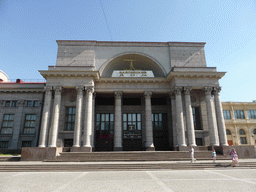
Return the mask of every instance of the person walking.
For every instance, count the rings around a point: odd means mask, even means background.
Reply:
[[[237,152],[236,152],[235,148],[232,148],[230,153],[232,161],[232,166],[234,167],[239,165]]]
[[[194,157],[194,150],[193,146],[190,146],[189,152],[190,152],[191,159],[191,163],[196,162],[196,159]]]
[[[216,159],[216,152],[213,148],[212,153],[213,163],[215,163]]]

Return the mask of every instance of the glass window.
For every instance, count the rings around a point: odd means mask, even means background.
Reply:
[[[33,106],[33,102],[31,101],[27,101],[27,107],[32,107]]]
[[[6,107],[10,107],[11,105],[11,101],[6,101],[5,105]]]
[[[231,119],[230,110],[223,110],[224,119]]]
[[[38,107],[38,101],[34,101],[33,106],[34,107]]]
[[[0,141],[0,149],[3,148],[8,148],[8,143],[10,142],[6,141]]]
[[[31,141],[22,141],[22,148],[25,147],[31,147]]]
[[[1,130],[1,134],[12,134],[12,130],[14,119],[14,114],[5,114],[3,118],[2,128]]]
[[[251,119],[256,119],[256,110],[248,110],[248,118]]]
[[[227,135],[231,135],[231,131],[228,129],[226,129],[226,133]]]
[[[245,119],[244,115],[244,111],[242,110],[234,110],[235,119]]]
[[[247,144],[247,142],[246,137],[240,137],[240,140],[241,144]]]
[[[16,107],[17,105],[17,101],[12,101],[12,107]]]
[[[24,133],[27,134],[34,134],[35,132],[35,127],[36,115],[34,114],[27,114],[26,113],[25,118]]]
[[[65,131],[74,131],[75,121],[75,119],[76,107],[66,107],[66,116],[65,127]]]
[[[96,138],[98,139],[104,137],[109,138],[113,138],[114,130],[114,114],[96,114],[96,132]]]
[[[197,130],[202,130],[201,121],[200,108],[198,107],[192,107],[192,112],[194,125],[194,129]]]
[[[245,131],[242,129],[240,129],[239,132],[240,135],[245,135]]]
[[[256,135],[256,129],[254,129],[253,132],[254,135]]]

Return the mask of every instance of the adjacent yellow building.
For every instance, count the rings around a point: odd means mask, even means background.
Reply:
[[[222,102],[224,118],[225,120],[226,129],[228,144],[231,145],[242,145],[240,146],[247,145],[254,145],[256,148],[256,101],[252,101],[254,102]]]

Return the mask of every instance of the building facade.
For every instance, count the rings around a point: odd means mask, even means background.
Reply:
[[[237,146],[238,145],[244,146],[248,145],[252,145],[256,146],[256,102],[224,102],[222,103],[223,107],[223,111],[225,122],[227,134],[228,144],[231,145]]]
[[[93,41],[57,41],[58,45],[57,61],[55,66],[49,66],[47,70],[39,71],[46,81],[45,83],[25,83],[19,82],[15,83],[5,82],[0,83],[1,112],[0,117],[1,128],[0,143],[5,147],[9,141],[8,148],[27,146],[44,148],[49,147],[71,147],[75,150],[81,148],[85,151],[130,151],[153,150],[171,150],[188,146],[228,146],[225,125],[220,98],[220,91],[219,80],[224,76],[226,72],[217,72],[215,67],[206,67],[204,48],[205,43],[161,42],[115,42]],[[17,101],[17,105],[12,106],[12,101]],[[33,129],[25,130],[33,125]],[[16,125],[16,121],[21,123]]]

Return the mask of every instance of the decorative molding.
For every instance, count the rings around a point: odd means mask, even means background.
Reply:
[[[204,90],[205,94],[207,94],[211,95],[212,89],[212,87],[205,87]]]
[[[94,87],[86,87],[86,92],[89,93],[93,93],[94,91]]]
[[[184,91],[186,95],[190,95],[190,93],[192,89],[191,87],[184,87]]]
[[[177,94],[181,94],[182,90],[182,87],[174,87],[174,92],[177,96]]]
[[[214,87],[213,90],[214,94],[219,94],[221,90],[221,87]]]
[[[56,94],[57,93],[61,93],[62,89],[62,87],[60,86],[57,86],[53,87],[53,88]]]
[[[77,93],[78,92],[83,92],[84,90],[84,86],[76,86]]]
[[[18,100],[18,106],[20,107],[24,106],[25,102],[24,100]]]
[[[52,91],[52,87],[50,86],[45,86],[44,89],[45,92],[51,92]]]
[[[146,99],[150,99],[152,95],[152,92],[144,92],[144,95]]]

